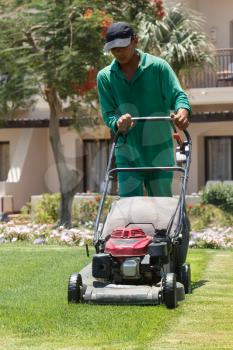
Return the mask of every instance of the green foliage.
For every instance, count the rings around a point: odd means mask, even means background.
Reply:
[[[39,224],[53,224],[57,223],[59,217],[60,199],[60,193],[53,194],[49,194],[45,193],[42,197],[34,206],[28,205],[22,208],[20,217],[18,221],[23,222],[29,220],[31,214],[33,221]],[[97,194],[94,198],[90,199],[90,197],[81,199],[79,203],[73,202],[72,209],[72,222],[73,226],[83,225],[89,228],[93,228],[93,225],[96,219],[97,213],[99,207],[100,201],[100,195]],[[105,202],[103,213],[103,217],[107,217],[106,216],[115,197],[107,196]]]
[[[71,106],[80,103],[80,100],[84,100],[84,94],[77,94],[77,89],[73,89],[73,82],[81,87],[86,80],[90,69],[98,70],[109,61],[102,51],[104,39],[102,32],[107,20],[111,21],[111,16],[104,13],[95,5],[90,16],[86,14],[88,9],[85,3],[81,1],[55,1],[41,2],[40,7],[36,6],[36,1],[12,1],[7,9],[10,10],[14,4],[16,10],[9,13],[5,12],[7,6],[3,5],[5,15],[0,17],[1,36],[0,41],[0,74],[7,74],[9,78],[0,91],[0,103],[2,115],[9,115],[20,107],[27,108],[34,102],[32,98],[36,94],[40,93],[44,96],[41,87],[46,86],[55,89],[61,100],[65,100],[70,96]],[[89,88],[84,91],[87,96],[90,89]]]
[[[0,74],[6,74],[7,79],[0,89],[0,113],[3,115],[7,115],[11,112],[15,112],[18,108],[28,109],[33,103],[33,95],[38,93],[37,80],[30,61],[31,47],[25,46],[19,49],[17,46],[17,42],[21,40],[20,34],[22,22],[19,18],[17,22],[13,19],[9,18],[0,18],[0,27],[1,31],[0,46]]]
[[[103,0],[102,5],[106,12],[111,13],[115,21],[124,21],[128,22],[137,26],[138,22],[138,15],[141,13],[145,13],[152,18],[155,19],[156,15],[153,2],[152,1],[144,0],[127,1],[125,0],[111,0],[109,1],[104,1]]]
[[[201,203],[202,204],[192,205],[188,205],[187,207],[187,211],[191,224],[191,229],[193,230],[197,230],[197,231],[205,228],[208,226],[222,227],[227,226],[232,226],[233,224],[233,214],[225,211],[213,205]]]
[[[42,198],[32,207],[32,213],[34,221],[41,224],[46,223],[56,223],[58,219],[59,215],[60,199],[60,194],[56,193],[54,194],[43,194]]]
[[[88,221],[94,221],[96,218],[96,216],[99,204],[100,203],[95,200],[90,200],[83,199],[80,204],[79,209],[79,214],[78,218],[81,223],[84,224]]]
[[[81,200],[79,205],[77,205],[76,217],[77,223],[83,225],[88,228],[93,228],[94,223],[96,219],[99,206],[100,202],[100,195],[96,195],[95,198],[91,199],[85,199],[85,198]],[[107,196],[104,204],[103,215],[102,213],[103,218],[105,218],[109,211],[112,203],[114,201],[114,197],[108,196]]]
[[[31,219],[31,209],[32,211],[31,203],[28,203],[22,207],[20,211],[20,214],[16,216],[13,220],[15,224],[19,224],[28,223]]]
[[[198,248],[209,249],[219,249],[221,248],[217,240],[198,240]]]
[[[227,212],[231,214],[233,214],[233,187],[232,185],[224,184],[216,184],[214,185],[210,185],[205,187],[201,195],[203,203],[210,204],[212,204]]]
[[[7,83],[2,86],[0,96],[2,114],[14,112],[19,106],[27,109],[34,101],[30,99],[36,94],[40,93],[44,96],[41,87],[46,85],[56,90],[61,100],[66,101],[69,96],[70,107],[74,113],[82,101],[89,100],[89,94],[92,100],[97,98],[94,84],[90,87],[86,84],[90,70],[97,71],[111,61],[111,57],[103,54],[103,47],[106,30],[113,20],[125,20],[137,27],[139,22],[138,14],[147,13],[153,21],[156,17],[156,5],[150,1],[137,0],[133,2],[128,0],[92,1],[87,2],[83,0],[55,1],[18,0],[5,2],[0,0],[0,10],[3,14],[0,18],[1,37],[0,42],[0,74],[7,73],[9,77]]]
[[[181,4],[176,4],[174,7],[168,8],[162,21],[154,21],[147,17],[144,13],[140,14],[141,21],[139,27],[139,34],[141,38],[142,45],[144,49],[165,59],[172,67],[180,79],[184,79],[187,75],[188,77],[194,69],[203,69],[203,65],[207,64],[213,66],[214,62],[214,48],[204,31],[203,27],[204,21],[201,14],[186,8]]]

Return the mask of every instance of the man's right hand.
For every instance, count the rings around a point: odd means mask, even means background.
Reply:
[[[130,127],[131,127],[135,124],[134,123],[132,120],[132,116],[129,114],[127,113],[123,115],[118,119],[117,124],[118,130],[123,133],[126,133]]]

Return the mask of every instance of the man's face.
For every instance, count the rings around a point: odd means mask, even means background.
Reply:
[[[118,47],[111,49],[111,52],[112,54],[118,62],[122,65],[127,64],[132,58],[135,52],[135,48],[137,43],[137,38],[133,38],[131,41],[130,45],[129,45],[126,47]]]

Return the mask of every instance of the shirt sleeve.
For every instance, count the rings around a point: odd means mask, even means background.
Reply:
[[[97,83],[98,95],[102,114],[105,124],[115,132],[117,131],[117,127],[116,122],[117,124],[118,117],[116,113],[117,108],[112,91],[111,86],[107,78],[103,72],[99,72],[97,76]]]
[[[188,109],[190,115],[191,113],[191,107],[189,103],[188,98],[186,94],[181,87],[181,86],[175,73],[169,64],[165,61],[164,60],[162,67],[162,74],[161,78],[162,84],[162,91],[166,105],[169,110],[175,110],[175,114],[180,108]]]

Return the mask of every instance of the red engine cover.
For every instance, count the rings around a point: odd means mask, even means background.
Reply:
[[[110,254],[115,257],[122,257],[143,256],[146,254],[148,244],[152,241],[152,237],[146,235],[142,229],[138,228],[118,228],[113,231],[109,239],[106,243],[104,252]]]

